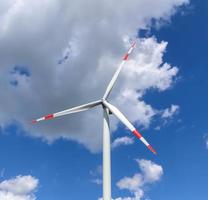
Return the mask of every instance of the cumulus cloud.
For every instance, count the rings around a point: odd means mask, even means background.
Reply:
[[[111,146],[113,147],[111,148],[115,148],[118,147],[122,145],[130,145],[134,143],[134,139],[126,136],[122,137],[119,137],[117,138],[113,141]]]
[[[37,188],[39,180],[29,175],[27,176],[17,176],[17,177],[0,182],[0,199],[3,200],[35,200],[36,198],[34,194],[34,193]]]
[[[171,107],[170,108],[166,108],[163,112],[162,114],[162,118],[170,118],[179,111],[179,106],[177,105],[171,105]]]
[[[127,1],[123,0],[118,2],[109,0],[101,1],[92,0],[88,1],[78,0],[73,2],[64,0],[47,0],[43,1],[21,0],[2,0],[0,11],[0,73],[0,123],[2,128],[15,121],[22,127],[28,135],[42,138],[50,142],[58,138],[63,138],[76,141],[84,145],[93,152],[99,151],[101,146],[102,118],[101,108],[91,111],[70,116],[33,126],[28,123],[30,119],[61,110],[100,98],[119,63],[123,54],[129,45],[125,39],[127,35],[135,36],[138,30],[151,28],[153,19],[159,23],[163,21],[169,21],[172,15],[176,12],[178,7],[187,4],[189,0],[131,0]],[[133,122],[147,128],[156,112],[154,108],[142,100],[144,94],[150,87],[162,91],[170,87],[179,68],[170,65],[162,59],[168,42],[158,42],[155,37],[145,39],[140,39],[136,48],[128,63],[124,68],[111,96],[111,101],[117,105],[129,118]],[[15,66],[24,67],[28,72],[28,76],[21,73],[13,73]],[[67,51],[67,59],[60,64],[56,63]],[[111,122],[112,130],[116,129],[118,121],[113,118]]]
[[[163,172],[162,166],[156,164],[149,160],[141,159],[140,160],[138,159],[137,161],[141,170],[143,174],[144,179],[144,183],[150,183],[155,182],[159,180],[160,180],[161,176],[162,176]]]
[[[149,186],[151,184],[160,180],[163,174],[163,167],[149,160],[142,159],[138,159],[137,161],[140,169],[141,171],[141,173],[137,173],[135,174],[131,177],[125,177],[120,180],[117,183],[117,187],[118,185],[119,189],[125,189],[133,193],[134,197],[121,197],[114,199],[117,200],[140,200],[144,197],[145,193],[145,188]]]

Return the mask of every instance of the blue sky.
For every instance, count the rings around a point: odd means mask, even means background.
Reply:
[[[180,106],[179,111],[169,118],[164,119],[159,116],[153,117],[148,128],[144,128],[141,124],[137,126],[158,152],[158,156],[152,155],[140,142],[135,139],[133,145],[121,146],[112,150],[112,194],[113,198],[130,196],[134,195],[128,190],[120,190],[116,184],[119,180],[126,176],[131,177],[137,173],[143,173],[134,159],[141,159],[150,160],[163,168],[163,174],[159,180],[147,185],[143,188],[145,195],[140,199],[165,200],[182,200],[186,199],[193,200],[206,200],[208,195],[207,186],[208,168],[208,145],[206,148],[206,140],[208,140],[208,128],[207,123],[208,103],[207,88],[208,84],[207,73],[208,60],[206,55],[208,43],[208,28],[207,23],[208,15],[207,11],[208,7],[208,3],[202,0],[198,1],[192,0],[188,6],[180,7],[178,12],[173,16],[169,22],[165,22],[159,29],[152,27],[144,37],[149,37],[154,36],[158,42],[167,40],[168,44],[163,59],[166,62],[178,67],[179,71],[175,79],[171,85],[167,90],[161,92],[151,88],[147,90],[142,98],[146,103],[159,110],[166,108],[172,104]],[[102,152],[92,153],[84,147],[86,146],[68,139],[59,139],[50,144],[46,143],[47,138],[41,137],[36,135],[32,137],[28,135],[27,129],[22,128],[23,125],[11,117],[14,121],[4,126],[3,121],[0,130],[0,172],[1,170],[0,182],[11,179],[19,175],[30,175],[40,180],[35,193],[37,199],[55,200],[84,199],[97,199],[102,196],[102,185],[93,183],[93,180],[102,178],[102,174],[99,167],[102,166]],[[117,129],[112,136],[112,141],[118,137],[131,136],[129,132],[125,129],[123,125],[119,124]],[[14,68],[19,74],[25,77],[26,81],[20,84],[27,84],[27,78],[33,77],[33,72],[28,65],[29,72],[27,68]],[[46,126],[57,126],[51,120]],[[36,96],[34,99],[40,103],[44,103]],[[26,107],[30,113],[32,109],[37,109],[32,107]],[[70,121],[71,115],[64,119]],[[44,124],[43,123],[37,127],[36,131]],[[42,113],[36,112],[32,117]],[[21,65],[27,66],[27,61]],[[76,95],[74,101],[71,105],[76,102]],[[41,114],[46,114],[47,109]],[[56,121],[61,124],[61,119]],[[15,63],[17,67],[21,63]],[[57,106],[54,110],[61,108]],[[15,93],[14,97],[19,94]],[[157,131],[155,127],[159,127]],[[41,127],[40,131],[44,131]],[[75,70],[76,73],[80,72]]]

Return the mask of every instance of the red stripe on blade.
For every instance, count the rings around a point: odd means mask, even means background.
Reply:
[[[149,150],[150,150],[156,155],[157,154],[154,148],[150,145],[148,145]]]
[[[123,60],[127,60],[129,55],[128,52],[123,58]]]
[[[46,120],[54,118],[54,115],[52,114],[50,114],[44,117],[45,119]]]
[[[37,122],[36,120],[32,120],[32,122],[33,124]]]
[[[139,138],[139,139],[143,136],[136,130],[133,131],[133,132],[135,136]]]

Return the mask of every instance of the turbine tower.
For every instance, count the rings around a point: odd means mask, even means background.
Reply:
[[[111,150],[110,135],[109,118],[109,114],[114,114],[132,133],[143,142],[146,147],[155,154],[156,154],[156,152],[153,148],[129,121],[119,110],[119,109],[114,106],[108,102],[108,98],[111,91],[114,85],[123,66],[127,61],[129,56],[135,47],[136,45],[136,40],[131,46],[128,51],[124,56],[121,63],[112,78],[105,92],[103,97],[99,100],[75,107],[59,112],[51,114],[49,114],[45,116],[32,121],[32,123],[35,123],[40,121],[47,120],[66,115],[79,112],[88,110],[97,106],[102,106],[103,110],[103,200],[111,200]]]

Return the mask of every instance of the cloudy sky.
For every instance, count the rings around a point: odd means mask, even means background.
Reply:
[[[32,119],[68,108],[99,99],[103,94],[107,85],[132,41],[137,37],[137,45],[121,73],[109,100],[121,110],[158,152],[158,156],[152,155],[114,116],[110,117],[112,136],[112,200],[185,200],[206,200],[208,195],[207,186],[208,168],[208,135],[207,116],[208,110],[207,81],[207,69],[208,61],[206,53],[208,42],[207,10],[208,4],[202,0],[124,0],[118,1],[104,0],[100,1],[92,0],[88,1],[80,0],[75,1],[57,0],[32,1],[28,0],[0,0],[0,164],[0,200],[37,200],[102,199],[102,109],[99,107],[93,110],[56,119],[34,125],[30,123]]]

